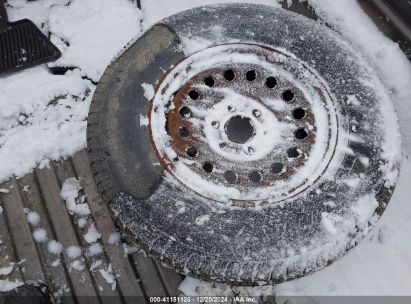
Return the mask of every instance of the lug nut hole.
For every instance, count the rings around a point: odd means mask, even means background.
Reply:
[[[204,79],[204,83],[209,87],[213,87],[215,84],[215,79],[214,81],[213,77],[209,76]]]
[[[277,81],[275,77],[268,77],[266,80],[266,86],[271,89],[275,87],[277,85]]]
[[[261,115],[261,111],[257,109],[254,109],[252,112],[255,117],[260,117]]]
[[[234,112],[236,109],[232,106],[228,106],[227,109],[229,112]]]
[[[293,100],[294,99],[294,95],[293,91],[289,90],[287,90],[283,92],[282,97],[284,100],[288,102]]]
[[[186,150],[186,154],[190,157],[196,157],[198,155],[198,151],[197,148],[193,147],[188,147]]]
[[[255,71],[253,70],[249,70],[251,71],[246,72],[246,79],[249,81],[254,81],[256,79],[256,75],[257,76]]]
[[[235,74],[233,70],[226,70],[224,73],[224,78],[229,81],[233,81],[235,77]]]
[[[305,117],[306,113],[304,109],[302,108],[298,108],[293,111],[293,117],[296,119],[301,119]]]

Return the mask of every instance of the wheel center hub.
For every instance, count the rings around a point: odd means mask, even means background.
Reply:
[[[336,144],[337,134],[337,120],[332,100],[321,80],[301,62],[289,55],[279,51],[260,46],[243,44],[217,46],[192,55],[171,70],[157,89],[150,115],[150,127],[154,145],[165,167],[179,180],[195,191],[211,199],[230,202],[243,206],[253,205],[257,202],[277,202],[299,193],[319,178],[327,167]]]
[[[249,139],[253,137],[255,131],[250,118],[246,117],[239,116],[231,117],[225,126],[225,130],[229,140],[233,142],[242,144],[246,143]]]

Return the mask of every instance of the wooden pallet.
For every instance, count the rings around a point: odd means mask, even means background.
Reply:
[[[62,300],[69,303],[92,297],[102,303],[147,303],[150,296],[176,296],[180,293],[177,288],[183,277],[140,253],[126,254],[121,243],[112,245],[107,241],[110,234],[116,231],[116,227],[109,213],[107,206],[102,201],[92,177],[86,152],[83,150],[67,160],[50,163],[49,168],[37,169],[18,180],[14,178],[0,186],[0,188],[10,189],[10,194],[0,194],[0,202],[4,210],[0,216],[0,237],[3,242],[0,246],[0,267],[7,267],[14,263],[14,270],[8,275],[0,276],[1,280],[41,281],[46,283],[54,293],[63,294]],[[88,227],[80,228],[78,224],[79,216],[70,214],[60,195],[62,185],[70,176],[80,179],[82,187],[81,194],[85,195],[91,212],[88,218],[89,222],[93,220],[97,229],[101,234],[100,243],[104,248],[104,253],[96,256],[89,256],[86,249],[90,245],[83,239]],[[28,222],[26,216],[27,209],[37,212],[42,220],[37,226],[46,229],[49,240],[58,240],[65,248],[70,245],[76,245],[83,248],[83,255],[76,260],[82,260],[85,269],[81,271],[73,268],[73,260],[68,257],[65,251],[58,256],[49,252],[47,242],[41,243],[34,241],[32,234],[35,227]],[[99,271],[90,271],[90,267],[97,262],[107,266],[111,264],[116,276],[116,287],[112,289],[113,284],[108,284]],[[58,258],[61,262],[56,266]]]

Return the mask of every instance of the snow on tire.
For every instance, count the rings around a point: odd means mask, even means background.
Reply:
[[[388,94],[363,57],[339,36],[328,28],[304,17],[281,9],[249,4],[231,4],[201,7],[174,15],[155,25],[140,38],[129,45],[107,69],[96,90],[91,107],[88,124],[88,148],[95,180],[117,223],[149,253],[176,270],[203,279],[234,284],[255,284],[260,281],[277,283],[306,275],[324,267],[340,257],[369,231],[387,206],[398,177],[400,146],[395,114]]]

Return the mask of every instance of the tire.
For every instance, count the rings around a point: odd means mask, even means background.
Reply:
[[[96,183],[117,224],[148,253],[179,272],[210,281],[244,285],[252,285],[262,282],[278,283],[307,275],[324,267],[339,258],[365,236],[385,209],[393,191],[398,173],[399,147],[395,115],[386,92],[370,66],[339,36],[328,28],[300,15],[271,7],[247,4],[232,4],[202,7],[180,13],[158,23],[132,44],[108,67],[96,89],[89,113],[87,138],[90,161]],[[153,125],[145,126],[140,117],[150,116],[153,110],[153,99],[143,87],[143,83],[154,85],[158,89],[176,67],[202,51],[230,43],[250,43],[285,52],[290,61],[296,61],[316,77],[332,100],[336,119],[336,136],[330,161],[321,174],[298,193],[280,200],[266,199],[267,204],[239,205],[203,195],[177,178],[159,155],[153,135]],[[190,39],[198,43],[186,45]],[[392,154],[387,156],[387,144]]]

